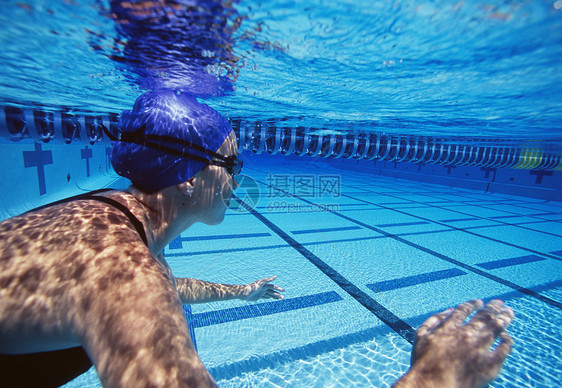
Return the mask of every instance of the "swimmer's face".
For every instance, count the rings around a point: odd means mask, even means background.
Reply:
[[[225,167],[212,165],[208,165],[195,176],[201,180],[199,185],[200,190],[199,194],[202,202],[200,208],[203,212],[202,217],[202,222],[211,225],[219,224],[224,218],[225,212],[228,207],[233,191],[238,187],[238,183]],[[238,155],[238,150],[235,133],[231,132],[217,151],[218,154],[225,156]]]

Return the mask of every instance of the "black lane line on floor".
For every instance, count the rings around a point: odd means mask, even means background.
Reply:
[[[378,208],[392,211],[442,226],[463,232],[495,242],[513,247],[562,262],[562,258],[551,254],[538,251],[491,237],[469,231],[468,229],[475,229],[487,227],[461,228],[413,214],[379,204],[340,193],[340,197],[345,197],[360,202],[374,206]],[[261,183],[261,184],[287,194],[304,202],[315,205],[314,203],[263,182],[256,180],[254,181]],[[493,220],[487,220],[505,225],[497,225],[497,227],[508,226],[519,227],[516,225]],[[426,208],[429,206],[421,202],[411,200],[407,200],[414,204],[422,205]],[[550,233],[528,228],[520,227],[523,229],[530,230],[538,233],[549,234]],[[391,198],[403,200],[405,199],[403,198],[388,194],[382,194]],[[325,208],[325,210],[336,214],[335,212]],[[370,191],[374,194],[381,194],[376,192]],[[441,209],[443,210],[452,211],[448,209]],[[439,208],[438,206],[432,206]]]
[[[562,237],[560,234],[557,234],[525,227],[519,225],[493,219],[489,217],[484,217],[452,209],[448,207],[438,206],[434,204],[438,202],[422,202],[402,197],[399,195],[408,195],[409,193],[403,189],[397,188],[396,191],[400,191],[402,193],[397,193],[395,192],[391,194],[378,192],[364,189],[375,195],[382,195],[398,200],[404,200],[410,203],[415,204],[425,205],[425,207],[431,207],[468,216],[478,219],[491,221],[503,224],[508,226],[512,226],[527,230],[550,235],[557,237]],[[544,222],[553,222],[553,221],[531,215],[517,215],[520,217],[524,217],[535,218]],[[347,194],[341,193],[341,196],[351,198],[359,201],[366,202],[365,200],[361,200],[357,198],[352,197]],[[476,205],[472,205],[480,208],[498,211],[485,206]],[[425,195],[430,198],[440,198],[430,195]],[[512,212],[500,210],[502,212],[515,214]],[[446,221],[443,220],[439,221],[433,221],[437,223]],[[543,211],[542,215],[546,215]]]
[[[537,219],[552,222],[559,222],[543,218],[538,218],[540,216],[551,215],[552,212],[544,213],[544,212],[537,214],[521,214],[506,210],[500,210],[501,212],[510,213],[519,217],[528,217],[537,218]],[[388,196],[396,199],[405,200],[401,197],[397,197],[392,194],[400,194],[395,191],[399,191],[407,194],[407,187],[396,186],[392,188],[395,190],[391,193],[383,193],[365,189],[365,191],[373,193]],[[519,207],[528,209],[539,210],[534,207],[528,207],[517,205],[500,203],[497,201],[489,201],[501,206],[508,206]],[[453,210],[445,207],[444,209],[484,219],[490,219],[495,217],[486,217],[476,216],[469,213],[465,213],[457,210]],[[441,197],[434,195],[440,193],[426,193],[422,192],[421,195],[437,199],[442,199]],[[498,211],[492,207],[478,204],[472,204],[472,206],[476,206],[484,209]],[[466,205],[470,205],[469,203],[461,201],[453,201]],[[416,201],[406,199],[407,201],[416,202]],[[346,187],[356,187],[354,186],[346,185]],[[468,198],[472,198],[469,195]],[[431,201],[426,203],[432,203]],[[434,206],[440,208],[442,207],[436,206]],[[418,203],[424,203],[422,202],[417,202]]]
[[[524,206],[521,204],[535,205],[539,205],[547,203],[552,201],[546,200],[534,202],[526,201],[521,200],[525,197],[520,197],[521,199],[512,198],[496,199],[487,199],[487,201],[491,202],[496,205],[504,206],[515,206],[523,208],[536,210],[540,210],[533,206]],[[466,202],[478,202],[482,199],[475,197],[473,193],[456,189],[449,187],[447,191],[461,197],[471,199]],[[429,184],[421,184],[417,187],[427,187]],[[401,185],[396,187],[408,188],[410,186]],[[426,193],[440,194],[438,192],[430,191]],[[483,206],[485,208],[492,210],[497,210],[495,209]],[[461,201],[454,201],[459,203],[466,203],[465,202]],[[376,185],[379,187],[388,187],[386,186]],[[347,187],[353,187],[355,186],[347,185]],[[518,204],[508,203],[510,202],[515,202]],[[361,184],[361,182],[357,182],[357,184]],[[484,194],[492,194],[488,192]],[[396,189],[400,191],[400,188]],[[559,220],[554,222],[560,222]],[[509,211],[501,210],[507,212]]]
[[[404,244],[422,251],[467,270],[513,289],[542,301],[556,308],[562,309],[562,303],[549,298],[531,290],[471,266],[462,262],[439,253],[430,249],[404,239],[396,235],[354,219],[337,212],[327,209],[325,210],[337,216],[386,236]],[[291,193],[279,189],[260,181],[255,180],[260,184],[278,190],[309,204],[314,205],[314,203]],[[561,258],[549,254],[545,254],[528,249],[524,249],[535,253],[560,260]],[[491,239],[497,242],[503,243],[499,240]],[[517,247],[515,245],[503,242],[506,244]],[[424,219],[429,221],[434,222],[429,219]],[[416,218],[423,219],[421,216]],[[351,198],[359,201],[359,199]],[[449,226],[445,224],[443,226]],[[458,228],[450,227],[454,229]],[[466,232],[472,234],[471,232]]]
[[[555,260],[562,261],[562,258],[546,253],[534,250],[534,249],[524,247],[498,239],[466,230],[469,228],[461,228],[413,214],[365,200],[353,197],[341,193],[341,196],[388,210],[396,212],[416,218],[421,220],[428,221],[434,224],[451,228],[452,229],[463,232],[492,241],[527,251],[536,254],[544,256]],[[520,227],[518,225],[517,225],[494,220],[489,220],[487,221],[497,222],[503,225],[496,225],[499,227],[505,226]],[[551,234],[551,233],[523,227],[519,228],[529,230],[539,233],[547,234]],[[425,207],[433,207],[449,211],[453,211],[451,210],[442,208],[438,206],[430,205],[425,205]],[[424,203],[416,201],[410,200],[410,203],[423,205]],[[403,199],[403,198],[385,194],[389,197],[399,199]],[[302,201],[307,202],[305,199],[299,198]],[[558,235],[553,235],[557,237],[562,237]],[[482,218],[483,220],[487,220],[486,218]],[[475,229],[480,227],[474,227]],[[372,192],[376,194],[378,193]]]
[[[409,325],[357,287],[318,257],[311,252],[280,228],[274,224],[260,213],[256,211],[235,195],[232,195],[234,199],[248,211],[285,241],[320,270],[357,301],[386,324],[399,335],[411,344],[413,344],[415,329]]]
[[[362,229],[358,226],[353,226],[349,227],[343,227],[323,228],[315,229],[303,230],[299,230],[291,231],[292,234],[307,234],[322,233],[339,231],[360,230]]]
[[[281,365],[286,365],[294,361],[309,360],[317,356],[322,355],[357,344],[364,343],[381,336],[387,332],[385,326],[377,326],[327,339],[317,341],[301,346],[262,355],[254,355],[244,359],[230,363],[228,361],[213,367],[208,368],[212,376],[217,380],[229,380],[243,375],[250,372],[257,372],[267,368],[276,369]],[[524,296],[514,290],[510,292],[490,297],[490,299],[500,299],[507,302]],[[429,317],[442,311],[450,306],[444,306],[433,311],[408,318],[414,322],[419,321],[420,323],[424,321]],[[562,281],[558,281],[533,287],[537,290],[546,291],[562,286]]]
[[[457,210],[452,209],[448,207],[434,205],[436,204],[432,202],[426,202],[426,203],[413,200],[408,200],[411,202],[409,203],[424,204],[427,206],[460,214],[470,216],[475,220],[485,220],[495,222],[502,224],[506,226],[512,226],[527,230],[554,236],[555,237],[562,237],[562,235],[534,229],[525,227],[519,224],[515,224],[497,220],[499,219],[492,219],[492,217],[486,217],[475,215]],[[554,222],[547,219],[539,218],[535,216],[531,215],[520,215],[517,217],[524,217],[537,219],[541,222]],[[403,199],[402,197],[395,195],[385,194],[385,196],[388,196],[394,199]],[[494,210],[487,207],[476,205],[470,205],[477,207],[490,210]],[[450,222],[453,220],[440,220],[439,222]],[[458,219],[461,220],[470,220],[468,219]],[[543,213],[542,215],[547,215]]]

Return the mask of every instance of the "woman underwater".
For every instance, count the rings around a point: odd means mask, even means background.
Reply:
[[[10,381],[15,385],[57,386],[86,370],[92,361],[104,387],[205,387],[216,385],[195,352],[181,305],[238,298],[252,301],[264,298],[282,299],[282,288],[271,283],[275,276],[245,285],[224,285],[186,278],[175,278],[162,254],[164,247],[194,223],[218,224],[223,220],[232,192],[238,186],[234,177],[241,169],[235,135],[227,121],[217,112],[188,95],[170,90],[147,92],[138,98],[132,110],[123,112],[118,123],[122,134],[112,150],[112,164],[117,173],[131,180],[132,184],[126,191],[113,190],[96,192],[29,212],[0,223],[0,366],[0,381]],[[482,309],[483,301],[471,301],[432,317],[418,330],[410,370],[396,386],[482,386],[496,377],[511,348],[512,340],[504,330],[513,318],[513,312],[499,301],[492,301]],[[489,348],[498,335],[502,342],[492,353]],[[18,364],[31,369],[26,374],[18,373]],[[462,324],[472,312],[480,309],[468,324]],[[41,367],[46,361],[52,365],[42,374]]]

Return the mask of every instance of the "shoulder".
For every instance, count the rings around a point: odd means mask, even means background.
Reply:
[[[99,253],[106,248],[111,246],[132,247],[139,249],[147,249],[132,221],[123,210],[104,202],[90,199],[75,199],[70,201],[57,204],[11,218],[0,223],[0,251],[4,248],[12,250],[17,249],[24,253],[32,247],[43,252],[50,251],[73,251],[80,249],[90,248]],[[110,192],[115,196],[124,195],[119,192]],[[126,210],[128,205],[118,200]]]

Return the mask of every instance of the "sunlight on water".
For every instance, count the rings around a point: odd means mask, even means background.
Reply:
[[[215,1],[200,2],[198,7],[170,7],[166,14],[150,11],[129,10],[115,1],[91,1],[87,2],[10,2],[0,17],[3,27],[0,42],[4,48],[0,56],[0,103],[20,106],[67,107],[75,111],[118,112],[130,106],[142,89],[165,86],[184,89],[201,96],[216,96],[208,102],[226,114],[251,120],[282,119],[287,126],[307,126],[341,131],[358,129],[407,134],[518,137],[529,139],[552,139],[562,137],[561,102],[558,89],[562,76],[562,12],[557,1],[488,2],[350,1],[265,2],[249,1],[230,3]]]

